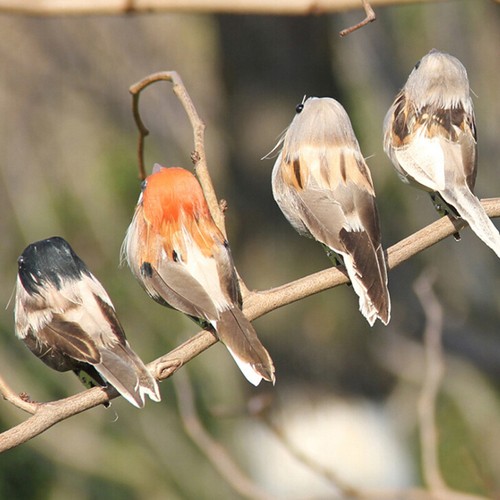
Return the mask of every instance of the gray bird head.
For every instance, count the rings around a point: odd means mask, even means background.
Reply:
[[[465,105],[470,99],[469,83],[466,70],[462,63],[455,57],[440,51],[433,49],[422,58],[415,66],[407,81],[405,88],[408,96],[419,109],[427,105],[432,105],[447,109]]]

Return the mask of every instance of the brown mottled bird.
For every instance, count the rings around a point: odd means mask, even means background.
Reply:
[[[290,223],[301,235],[313,238],[323,244],[327,253],[335,263],[339,260],[344,264],[353,287],[359,298],[359,309],[372,327],[377,317],[386,325],[390,319],[390,298],[387,286],[387,274],[373,184],[369,170],[362,155],[349,118],[343,107],[335,99],[310,97],[296,108],[297,113],[282,139],[282,148],[273,169],[272,182],[274,198]]]
[[[477,171],[477,141],[474,112],[466,70],[458,59],[448,54],[433,49],[416,64],[405,85],[396,97],[386,116],[384,124],[384,149],[392,161],[402,181],[429,192],[436,208],[440,214],[465,220],[480,239],[500,257],[500,234],[485,212],[479,200],[473,193]]]
[[[154,401],[160,401],[158,385],[142,361],[130,347],[108,294],[67,242],[59,236],[29,244],[18,260],[18,270],[15,305],[15,317],[16,335],[25,342],[29,349],[47,365],[58,371],[73,371],[87,387],[110,384],[128,401],[137,407],[144,407],[146,394]]]
[[[150,296],[160,304],[171,306],[196,320],[205,327],[210,325],[230,353],[248,381],[257,386],[262,379],[275,383],[273,362],[267,351],[260,342],[254,329],[241,310],[241,294],[233,261],[228,243],[212,218],[199,182],[191,172],[177,167],[166,168],[156,164],[153,172],[145,181],[133,218],[122,247],[122,253],[133,273]]]

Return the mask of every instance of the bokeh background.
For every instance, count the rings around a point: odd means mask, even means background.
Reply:
[[[0,371],[14,389],[42,402],[63,397],[82,390],[75,376],[50,371],[14,337],[12,296],[18,256],[29,242],[55,235],[64,236],[109,291],[132,345],[146,362],[170,350],[197,331],[196,324],[152,302],[119,261],[120,247],[140,190],[136,157],[137,136],[127,87],[150,73],[162,70],[178,71],[207,126],[206,142],[208,162],[218,196],[229,202],[225,220],[237,268],[250,289],[265,290],[330,266],[320,246],[295,234],[272,199],[270,180],[273,159],[261,159],[274,147],[303,96],[332,96],[347,109],[373,176],[386,248],[438,218],[427,195],[400,183],[382,149],[382,122],[386,111],[417,60],[434,47],[457,56],[467,68],[474,98],[479,139],[479,171],[476,192],[480,197],[500,197],[499,141],[500,8],[489,0],[453,1],[378,8],[376,22],[342,40],[337,32],[361,19],[363,12],[305,17],[163,14],[39,18],[0,14],[0,303],[7,307],[0,315]],[[363,488],[405,488],[422,484],[416,407],[423,376],[422,334],[426,317],[412,287],[417,277],[428,270],[435,273],[437,298],[444,311],[443,340],[448,367],[437,409],[441,466],[446,481],[454,488],[491,496],[500,494],[500,264],[494,254],[467,229],[458,244],[451,237],[391,271],[392,322],[370,328],[359,312],[354,290],[345,286],[322,293],[266,315],[253,323],[276,363],[277,386],[249,387],[223,347],[218,344],[184,367],[203,424],[263,493],[283,498],[331,498],[336,490],[317,467],[303,465],[291,452],[295,447],[348,483]],[[98,408],[65,421],[30,442],[0,456],[0,498],[35,499],[240,498],[184,431],[172,379],[161,383],[163,401],[139,411],[118,398],[109,409]],[[146,89],[141,98],[142,115],[151,133],[146,142],[146,161],[191,168],[192,134],[188,121],[166,82]],[[22,412],[1,401],[0,423],[2,431],[27,418]],[[247,411],[254,402],[265,401],[274,428]],[[293,445],[278,438],[276,432],[284,432]]]

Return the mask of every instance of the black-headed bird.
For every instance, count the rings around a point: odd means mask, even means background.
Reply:
[[[53,237],[30,244],[18,259],[18,270],[15,303],[15,324],[16,334],[38,358],[53,369],[62,372],[72,370],[87,387],[111,384],[127,401],[139,408],[144,406],[146,394],[154,401],[160,401],[159,389],[156,381],[136,353],[131,349],[107,292],[65,240],[60,237]]]

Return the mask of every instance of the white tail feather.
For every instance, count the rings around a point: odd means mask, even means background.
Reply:
[[[250,363],[244,361],[237,356],[230,348],[226,346],[229,352],[233,358],[242,373],[249,382],[255,386],[259,385],[263,377],[254,369]]]
[[[440,193],[444,200],[455,208],[460,215],[469,225],[479,238],[496,253],[500,259],[500,233],[486,213],[479,200],[468,188],[463,188],[452,192],[445,190]]]
[[[371,327],[373,326],[377,318],[379,318],[379,314],[368,295],[366,288],[362,281],[359,277],[355,267],[351,256],[347,254],[342,254],[344,259],[344,263],[352,285],[359,298],[359,310],[366,319]]]

